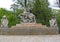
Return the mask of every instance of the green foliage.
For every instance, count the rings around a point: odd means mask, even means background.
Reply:
[[[16,13],[15,13],[18,17],[19,14],[23,13],[23,10],[19,9],[16,9]]]
[[[53,9],[53,12],[56,18],[58,27],[59,27],[59,34],[60,32],[60,10]]]
[[[12,8],[17,9],[15,8],[20,9],[22,8],[22,7],[31,9],[33,6],[34,0],[13,0],[14,4],[11,5]]]
[[[19,5],[18,4],[20,5],[18,6],[27,7],[25,8],[30,7],[31,12],[36,16],[36,19],[37,23],[41,23],[45,25],[49,26],[49,21],[52,15],[51,16],[51,11],[48,7],[48,2],[47,1],[49,0],[28,0],[28,4],[27,5],[27,0],[14,0],[15,4]],[[19,11],[16,11],[17,15],[19,14]],[[14,6],[13,5],[13,7],[14,7]],[[16,7],[17,7],[17,6],[16,5]],[[19,7],[19,9],[20,9],[20,8]],[[17,9],[16,8],[16,10],[17,10]],[[23,12],[23,11],[22,10],[22,12]]]
[[[57,14],[56,17],[59,28],[60,26],[60,14]]]
[[[60,13],[59,11],[56,15],[56,18],[59,29],[59,34],[60,32]]]
[[[48,7],[48,5],[47,0],[35,0],[34,7],[33,5],[32,14],[33,12],[36,17],[37,23],[41,23],[48,26],[49,25],[49,21],[51,17],[51,11]]]
[[[12,25],[15,25],[19,22],[17,16],[16,17],[12,11],[7,11],[6,9],[0,8],[0,25],[1,23],[1,17],[2,19],[3,15],[6,15],[9,22],[8,26],[9,25],[10,28]]]

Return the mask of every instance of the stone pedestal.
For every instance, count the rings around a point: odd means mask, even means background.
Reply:
[[[51,28],[41,24],[33,23],[28,23],[30,24],[26,23],[24,24],[16,24],[16,26],[12,26],[11,28],[5,29],[0,29],[0,34],[3,35],[54,35],[58,34],[58,30],[55,28]]]
[[[12,26],[12,29],[16,29],[19,28],[17,29],[24,28],[30,28],[28,29],[33,28],[49,28],[45,25],[34,23],[24,23],[22,24],[16,24],[16,26]]]

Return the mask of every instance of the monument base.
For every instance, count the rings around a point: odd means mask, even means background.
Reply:
[[[31,29],[32,28],[49,28],[45,25],[34,23],[24,23],[22,24],[16,24],[16,26],[12,26],[11,30],[12,29],[16,29],[27,28]]]
[[[55,28],[50,28],[44,25],[35,23],[27,23],[23,24],[17,24],[16,26],[12,26],[12,28],[4,29],[0,29],[0,34],[3,35],[53,35],[58,34],[58,30]]]

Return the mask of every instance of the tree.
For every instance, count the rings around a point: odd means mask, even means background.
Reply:
[[[18,5],[14,4],[12,4],[10,9],[13,9],[15,15],[16,12],[16,9],[18,9]]]
[[[24,7],[22,8],[27,8],[31,9],[33,5],[32,2],[33,4],[34,0],[12,0],[14,1],[17,6],[18,4],[18,8],[22,9],[20,8]],[[13,5],[13,7],[14,7],[14,6]]]
[[[15,17],[13,11],[9,11],[5,9],[1,8],[0,9],[0,23],[1,25],[1,20],[4,15],[6,15],[9,23],[8,26],[10,27],[17,24],[19,22],[21,21],[18,21],[18,19],[16,15]]]
[[[41,23],[45,25],[49,25],[49,21],[51,17],[51,11],[48,7],[48,4],[47,0],[35,0],[34,5],[32,11],[32,13],[34,13],[36,17],[37,23]]]
[[[14,3],[15,4],[12,4],[10,9],[12,9],[14,13],[14,15],[17,15],[23,12],[23,10],[19,8],[19,5],[18,5]]]
[[[60,32],[60,10],[55,10],[57,11],[55,15],[56,17],[57,23],[59,30],[59,34]]]
[[[49,23],[49,21],[51,17],[51,11],[48,7],[48,3],[47,0],[14,0],[15,3],[21,7],[24,7],[30,9],[32,13],[36,16],[37,23],[41,23],[45,25],[48,25]]]

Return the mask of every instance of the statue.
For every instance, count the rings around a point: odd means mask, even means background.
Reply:
[[[6,16],[4,15],[1,20],[1,28],[8,28],[8,21]]]
[[[21,18],[21,23],[36,23],[35,15],[34,15],[25,9],[24,8],[24,13],[20,14],[19,13],[20,20]]]
[[[57,27],[57,23],[55,17],[54,17],[49,21],[50,23],[50,27],[52,27],[56,28]]]
[[[29,19],[29,23],[36,23],[35,15],[31,14],[33,13],[27,12],[26,16],[27,14],[27,19]]]

